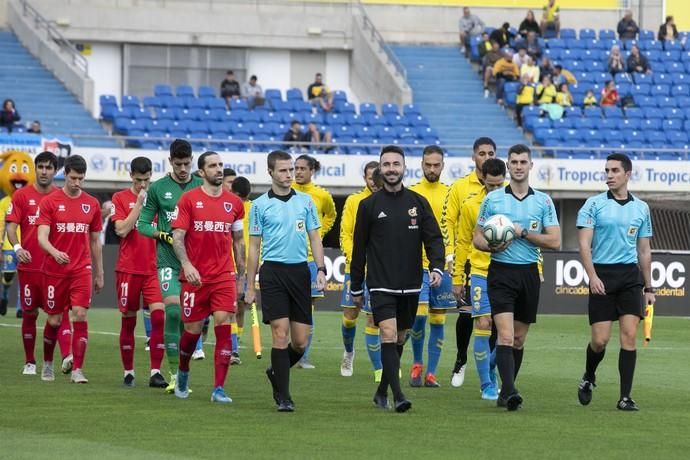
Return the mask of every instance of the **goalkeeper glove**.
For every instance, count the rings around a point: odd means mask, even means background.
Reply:
[[[163,231],[159,232],[158,239],[163,242],[167,243],[171,245],[173,244],[173,238],[171,234],[167,232],[161,232]]]

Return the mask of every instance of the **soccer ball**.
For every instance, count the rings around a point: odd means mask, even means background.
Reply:
[[[515,236],[515,229],[511,220],[506,216],[501,214],[497,214],[488,219],[483,227],[483,232],[487,242],[491,245],[499,245],[505,242],[511,241]]]

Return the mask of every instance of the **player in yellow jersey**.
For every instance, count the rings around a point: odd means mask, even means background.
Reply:
[[[348,196],[343,207],[340,229],[340,246],[345,258],[345,272],[341,303],[343,310],[342,325],[341,329],[343,338],[344,350],[340,370],[342,376],[348,377],[353,375],[354,352],[354,344],[357,321],[360,309],[353,303],[350,291],[350,264],[353,248],[353,237],[357,211],[360,202],[380,189],[382,185],[378,168],[379,162],[371,161],[364,166],[364,178],[366,186],[360,191]],[[367,347],[368,354],[374,370],[374,380],[379,384],[382,374],[381,349],[379,329],[374,323],[365,288],[365,297],[362,309],[366,314],[365,342]],[[377,184],[377,174],[379,179]]]
[[[231,360],[231,364],[241,364],[239,352],[239,346],[244,327],[244,314],[247,307],[251,307],[251,305],[246,305],[244,301],[244,292],[246,291],[247,281],[245,274],[238,272],[237,281],[237,310],[235,314],[236,321],[231,323],[232,335],[232,344],[233,350]],[[249,233],[249,212],[252,203],[249,199],[251,192],[251,184],[247,178],[240,176],[234,179],[230,187],[230,191],[236,195],[242,200],[244,209],[243,230],[244,245],[245,249],[244,260],[247,260],[248,255]]]
[[[292,187],[297,191],[310,195],[316,207],[318,217],[321,223],[319,231],[322,240],[334,225],[337,215],[333,198],[331,194],[325,189],[317,185],[312,181],[313,175],[317,173],[320,169],[320,163],[314,158],[308,155],[304,154],[298,157],[295,162],[295,182]],[[308,263],[311,273],[312,299],[320,298],[324,298],[324,293],[316,288],[316,283],[318,268],[315,263],[311,251],[309,247],[308,256]],[[307,347],[297,366],[304,369],[313,369],[314,365],[308,360],[308,354],[313,336],[314,325],[312,320],[312,326]]]
[[[498,396],[494,366],[494,352],[490,344],[490,339],[492,328],[491,308],[488,297],[487,282],[488,267],[491,260],[491,253],[481,251],[472,245],[473,232],[477,224],[477,219],[482,201],[488,193],[505,185],[506,167],[504,161],[492,157],[483,163],[482,172],[484,187],[476,194],[464,202],[461,208],[459,225],[456,237],[455,260],[469,260],[471,266],[470,275],[470,298],[474,323],[474,354],[475,362],[480,381],[481,398],[487,400],[497,400]]]
[[[453,247],[457,246],[456,234],[463,202],[483,189],[483,177],[481,171],[482,165],[487,159],[496,157],[496,144],[491,138],[481,137],[474,141],[472,158],[475,164],[475,169],[470,173],[454,182],[448,193],[441,221],[441,228],[444,238],[452,243]],[[456,361],[452,372],[451,385],[458,388],[463,384],[467,358],[467,351],[472,332],[473,324],[471,316],[471,308],[465,298],[466,275],[469,271],[466,260],[454,260],[449,268],[453,275],[453,291],[460,306],[459,314],[456,323],[456,338],[457,352]]]
[[[446,314],[448,310],[456,308],[457,303],[452,290],[452,282],[450,272],[444,272],[442,283],[439,287],[433,288],[429,287],[429,272],[425,268],[423,276],[418,308],[416,317],[410,333],[413,352],[413,363],[410,375],[410,385],[414,387],[436,387],[440,386],[436,378],[436,373],[443,345]],[[441,221],[444,206],[449,187],[439,180],[444,167],[444,152],[438,145],[430,145],[424,149],[421,162],[423,177],[421,181],[409,188],[425,197],[430,204],[437,222]],[[430,324],[427,370],[423,378],[423,354],[427,317]],[[451,263],[453,255],[453,245],[450,240],[444,239],[446,261]],[[423,252],[423,267],[428,267],[429,263],[425,252]]]

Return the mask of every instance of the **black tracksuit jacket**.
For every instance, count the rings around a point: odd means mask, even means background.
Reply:
[[[362,295],[366,270],[366,283],[370,292],[379,292],[397,295],[420,293],[423,272],[422,261],[422,245],[430,262],[429,270],[435,270],[442,275],[445,261],[445,249],[442,235],[430,205],[425,197],[404,187],[401,191],[392,193],[383,189],[366,198],[360,203],[357,214],[353,239],[353,253],[350,268],[352,295]]]

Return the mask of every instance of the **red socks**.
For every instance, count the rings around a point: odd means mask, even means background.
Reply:
[[[151,325],[150,342],[149,340],[150,352],[150,365],[151,369],[160,369],[161,364],[165,353],[164,336],[164,327],[165,315],[164,310],[153,310],[150,314]]]
[[[223,387],[226,379],[232,352],[231,326],[228,324],[215,326],[214,330],[216,339],[214,358],[214,366],[215,370],[214,379],[214,387]]]
[[[63,315],[59,329],[57,338],[60,349],[61,355],[63,359],[71,354],[72,330],[70,319],[70,313],[67,309],[63,314]]]
[[[131,317],[122,317],[121,320],[120,343],[120,352],[123,365],[125,371],[132,371],[134,368],[133,364],[134,358],[134,354],[135,340],[134,333],[136,325],[136,316]]]
[[[73,365],[73,370],[82,369],[83,364],[88,341],[88,325],[87,321],[75,321],[73,324],[72,351],[73,357],[74,358]]]
[[[189,332],[184,331],[180,340],[179,361],[179,370],[185,372],[189,372],[189,365],[191,357],[196,347],[196,344],[201,334],[193,334]]]
[[[53,356],[57,338],[58,331],[58,327],[53,327],[46,321],[44,329],[44,348],[43,346],[44,354],[44,362],[53,362]]]
[[[25,312],[22,318],[21,330],[25,356],[25,362],[34,364],[36,363],[35,356],[36,326],[37,318],[37,314],[33,315],[30,315]]]

